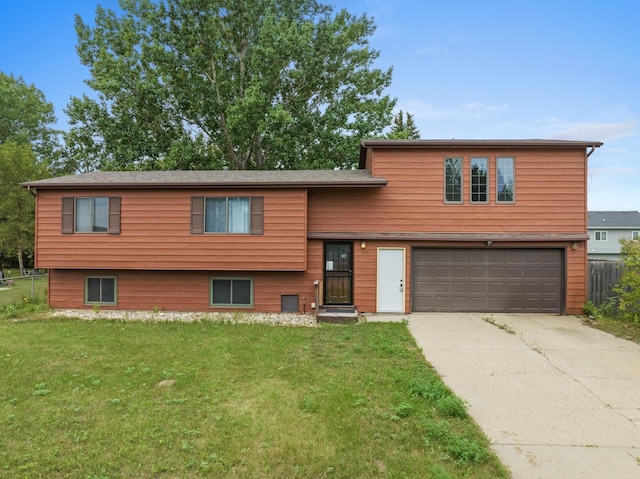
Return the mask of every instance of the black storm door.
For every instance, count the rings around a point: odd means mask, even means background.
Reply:
[[[352,305],[352,271],[353,267],[352,258],[352,243],[325,243],[324,266],[324,303],[330,305]]]

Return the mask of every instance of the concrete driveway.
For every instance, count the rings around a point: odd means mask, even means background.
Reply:
[[[491,440],[492,446],[515,479],[550,478],[618,478],[640,478],[640,346],[583,325],[579,318],[569,316],[518,314],[413,314],[409,315],[409,328],[425,356],[455,393],[468,402],[470,413]]]

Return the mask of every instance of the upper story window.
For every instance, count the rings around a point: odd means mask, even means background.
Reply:
[[[462,158],[456,157],[445,158],[445,202],[450,203],[462,203],[462,181],[463,162]]]
[[[108,197],[92,197],[88,198],[75,198],[75,232],[107,232],[108,228]]]
[[[205,198],[205,232],[224,233],[249,233],[250,225],[250,199],[247,197],[218,197],[214,198]]]
[[[639,240],[640,238],[640,231],[632,231],[632,240]]]
[[[607,241],[607,231],[595,231],[594,234],[594,240],[597,241]]]
[[[498,157],[496,160],[496,170],[497,184],[496,201],[499,203],[511,203],[515,201],[515,184],[514,180],[515,176],[514,169],[514,159],[511,157]]]
[[[116,234],[120,232],[120,197],[62,197],[62,206],[61,232],[65,234],[76,233],[107,233]]]
[[[483,158],[473,157],[470,159],[471,181],[471,190],[470,199],[471,203],[488,203],[488,158]]]
[[[255,234],[263,234],[263,217],[264,201],[263,197],[191,197],[191,233],[195,234],[204,233]]]

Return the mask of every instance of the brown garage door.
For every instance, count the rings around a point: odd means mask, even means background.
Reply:
[[[414,248],[412,252],[412,310],[418,312],[432,311],[475,312],[561,312],[563,303],[563,272],[562,249],[458,249]]]

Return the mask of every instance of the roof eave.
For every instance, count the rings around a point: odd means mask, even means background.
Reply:
[[[383,187],[387,185],[388,181],[383,178],[372,178],[371,180],[361,181],[308,182],[292,183],[252,182],[217,183],[163,183],[159,182],[147,183],[119,183],[115,182],[109,183],[42,183],[34,182],[22,183],[21,186],[28,190],[34,189],[38,190],[53,189],[228,189],[241,188],[246,189],[250,188],[261,189],[320,188],[346,187],[355,188],[370,188]]]
[[[409,232],[309,232],[307,236],[310,239],[341,240],[391,240],[414,241],[451,242],[523,242],[550,243],[584,241],[589,240],[589,235],[580,233],[534,234],[518,233],[514,234],[494,233],[431,233]]]
[[[517,147],[524,148],[555,148],[559,149],[568,148],[578,148],[599,147],[604,144],[599,141],[563,140],[474,140],[462,139],[458,140],[454,139],[446,140],[384,140],[374,139],[374,140],[361,140],[361,148],[392,148],[415,149],[466,148],[487,147],[500,149]]]

